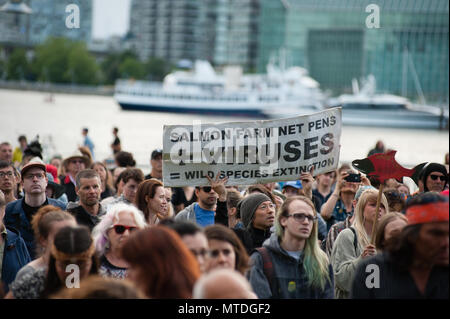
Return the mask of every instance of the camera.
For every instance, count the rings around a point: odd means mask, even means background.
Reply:
[[[348,182],[357,183],[361,182],[361,175],[359,174],[350,174],[343,179]]]

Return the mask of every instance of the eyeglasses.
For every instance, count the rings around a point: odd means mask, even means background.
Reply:
[[[80,159],[78,160],[71,160],[70,163],[75,164],[84,164],[84,161]]]
[[[42,173],[37,173],[33,174],[28,174],[24,176],[24,179],[33,180],[35,176],[38,180],[40,180],[44,178],[44,174]]]
[[[12,178],[14,174],[12,173],[14,172],[10,172],[11,171],[7,172],[0,172],[0,178],[4,179],[5,177]]]
[[[295,213],[293,214],[287,215],[287,217],[293,217],[295,221],[302,222],[306,219],[305,218],[309,221],[307,222],[313,222],[317,220],[317,217],[314,216],[301,213]]]
[[[432,180],[437,180],[439,177],[440,181],[444,182],[445,180],[445,176],[431,175],[429,175]]]
[[[130,232],[132,232],[136,230],[138,228],[133,226],[118,225],[114,225],[113,227],[116,233],[116,234],[120,235],[124,233],[127,229]]]
[[[209,253],[210,257],[215,258],[217,258],[221,252],[224,256],[229,256],[231,254],[231,250],[229,249],[224,249],[222,250],[211,250]]]
[[[273,209],[276,207],[275,204],[271,203],[272,204],[262,204],[262,205],[258,207],[258,209],[262,209],[264,210],[268,208]]]
[[[207,193],[211,192],[212,188],[213,187],[208,186],[206,187],[202,187],[202,190]]]

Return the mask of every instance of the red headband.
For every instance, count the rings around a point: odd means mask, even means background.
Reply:
[[[436,203],[431,203],[420,205],[416,205],[411,207],[406,210],[406,216],[408,220],[409,225],[437,222],[449,222],[449,202],[438,202]]]

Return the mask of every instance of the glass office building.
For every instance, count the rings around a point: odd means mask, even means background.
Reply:
[[[329,89],[335,94],[351,92],[353,78],[359,79],[373,73],[376,79],[377,91],[403,95],[416,100],[421,90],[429,103],[448,103],[449,67],[448,43],[449,4],[447,0],[260,0],[260,18],[258,40],[258,71],[263,73],[269,60],[280,52],[280,48],[284,48],[287,64],[306,67],[312,76],[321,84],[322,89]],[[379,10],[379,28],[376,24],[374,4]]]
[[[92,0],[23,0],[32,10],[32,13],[28,15],[17,15],[13,13],[0,12],[0,43],[9,43],[15,45],[22,45],[26,46],[42,44],[49,37],[65,37],[74,40],[90,43],[92,34]],[[79,28],[68,28],[66,25],[66,19],[71,15],[72,11],[66,12],[66,7],[71,4],[78,5],[79,11],[80,23]],[[0,6],[7,2],[0,0]]]

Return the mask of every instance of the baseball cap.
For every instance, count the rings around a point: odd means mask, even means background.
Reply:
[[[152,160],[159,156],[162,156],[163,151],[161,150],[163,149],[155,149],[151,154],[151,158]]]
[[[285,183],[284,182],[283,188],[288,187],[292,187],[296,189],[302,189],[302,184],[300,180],[296,180],[298,181],[289,181]]]
[[[45,163],[38,157],[34,157],[22,168],[21,172],[22,178],[23,178],[27,171],[30,169],[35,167],[40,168],[46,173],[47,172]]]

